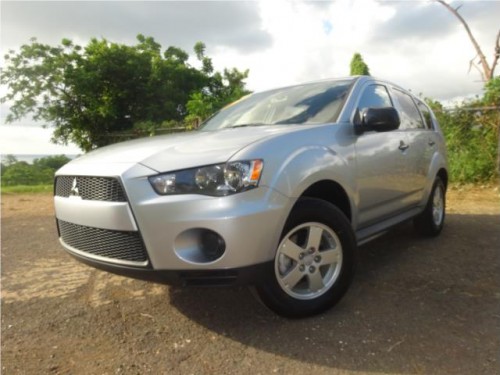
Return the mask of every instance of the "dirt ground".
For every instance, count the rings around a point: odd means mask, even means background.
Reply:
[[[440,238],[422,239],[415,234],[410,224],[403,225],[386,235],[360,248],[360,263],[352,287],[338,306],[323,315],[303,320],[288,320],[278,317],[256,302],[246,288],[222,288],[218,289],[176,288],[119,277],[82,265],[66,254],[58,244],[51,195],[3,195],[1,228],[2,294],[1,341],[2,355],[2,374],[358,374],[500,374],[500,199],[498,189],[491,188],[452,189],[448,195],[448,211],[445,228]]]

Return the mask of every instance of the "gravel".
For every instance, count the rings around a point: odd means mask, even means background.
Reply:
[[[401,374],[500,374],[500,259],[498,252],[500,230],[500,208],[498,191],[491,188],[469,188],[450,191],[445,229],[437,239],[424,239],[417,236],[410,224],[402,225],[386,235],[360,248],[360,262],[353,285],[342,301],[333,310],[316,317],[300,320],[288,320],[278,317],[256,302],[247,288],[176,288],[124,278],[96,270],[79,263],[65,253],[58,244],[51,197],[43,195],[2,195],[2,327],[2,373],[7,374],[272,374],[358,374],[362,373]]]

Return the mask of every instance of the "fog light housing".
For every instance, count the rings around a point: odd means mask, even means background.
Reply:
[[[188,230],[187,230],[178,235],[174,242],[174,251],[179,258],[189,263],[196,264],[204,264],[214,262],[221,258],[224,254],[226,249],[226,244],[221,235],[209,229],[203,228],[193,228]]]
[[[213,261],[219,258],[224,254],[226,245],[225,246],[225,242],[221,236],[214,232],[209,230],[204,230],[200,237],[200,249],[201,251],[209,261]]]

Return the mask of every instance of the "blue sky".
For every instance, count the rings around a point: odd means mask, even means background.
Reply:
[[[251,70],[247,87],[256,91],[278,86],[331,77],[346,76],[349,72],[349,62],[354,52],[360,52],[375,76],[391,80],[415,92],[438,99],[448,101],[483,93],[479,74],[473,70],[469,73],[469,62],[476,54],[461,25],[443,6],[432,1],[388,1],[364,0],[307,1],[261,0],[257,1],[212,1],[208,2],[140,1],[62,1],[56,2],[2,1],[0,6],[1,14],[1,52],[17,48],[35,35],[43,43],[58,44],[63,37],[72,39],[77,43],[84,44],[92,37],[103,37],[113,41],[133,44],[138,33],[153,36],[165,49],[172,44],[190,52],[197,41],[204,41],[217,69],[232,67]],[[76,148],[55,147],[49,143],[50,129],[42,129],[28,119],[14,126],[3,124],[8,108],[8,103],[1,106],[0,140],[0,153],[32,154],[45,153],[78,153]],[[493,53],[494,39],[500,25],[500,1],[469,1],[451,2],[456,6],[462,4],[460,11],[469,24],[490,61]]]

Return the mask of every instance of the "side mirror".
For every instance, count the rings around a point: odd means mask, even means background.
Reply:
[[[400,122],[399,114],[395,108],[391,107],[385,107],[383,108],[364,108],[361,112],[357,111],[355,118],[354,127],[356,134],[361,134],[366,131],[375,131],[379,132],[395,130],[399,128]]]

